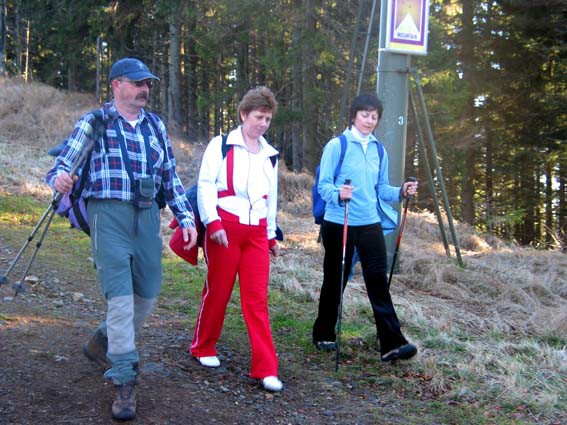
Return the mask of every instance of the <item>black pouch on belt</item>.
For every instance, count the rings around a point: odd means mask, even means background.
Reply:
[[[154,191],[155,187],[153,178],[149,177],[147,178],[142,178],[135,181],[134,202],[135,206],[140,209],[144,209],[149,208],[152,206],[154,199]]]

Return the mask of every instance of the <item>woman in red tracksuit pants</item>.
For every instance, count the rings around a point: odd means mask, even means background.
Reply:
[[[242,124],[228,134],[224,156],[221,135],[212,139],[203,156],[198,182],[198,204],[201,221],[207,227],[203,245],[208,270],[190,352],[204,367],[220,367],[215,346],[220,336],[227,307],[237,274],[239,278],[242,311],[248,330],[252,354],[250,377],[260,380],[264,390],[279,391],[284,387],[278,376],[278,362],[271,331],[267,304],[270,254],[279,255],[279,247],[276,241],[277,177],[277,151],[263,138],[277,109],[277,103],[272,92],[264,86],[248,91],[238,106],[238,115]]]

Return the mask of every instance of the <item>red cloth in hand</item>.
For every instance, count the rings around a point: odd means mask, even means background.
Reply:
[[[182,228],[178,224],[177,219],[176,221],[175,217],[169,225],[170,228],[175,230],[169,242],[170,247],[174,253],[192,265],[196,266],[198,261],[198,244],[196,244],[189,250],[185,250],[184,246],[188,244],[183,240],[183,235]]]

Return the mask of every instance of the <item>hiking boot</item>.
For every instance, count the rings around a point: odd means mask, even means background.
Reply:
[[[336,349],[336,343],[333,341],[314,341],[315,346],[318,350],[328,352],[337,350]]]
[[[102,369],[106,370],[111,367],[111,362],[106,355],[108,347],[108,338],[102,334],[101,330],[97,330],[91,338],[83,347],[83,352],[86,357],[90,360],[98,364]]]
[[[135,418],[136,414],[136,399],[135,380],[129,381],[129,383],[115,386],[117,390],[115,398],[112,407],[112,418],[120,420],[130,420]]]
[[[410,343],[408,343],[388,352],[380,357],[383,362],[393,362],[399,359],[406,360],[411,358],[416,355],[418,350],[416,346]]]

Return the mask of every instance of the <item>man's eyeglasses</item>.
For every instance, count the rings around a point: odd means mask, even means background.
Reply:
[[[153,82],[151,79],[147,79],[143,80],[135,81],[123,79],[124,80],[118,80],[121,82],[127,82],[133,84],[137,87],[142,87],[147,84],[148,88],[152,88],[153,84]]]

